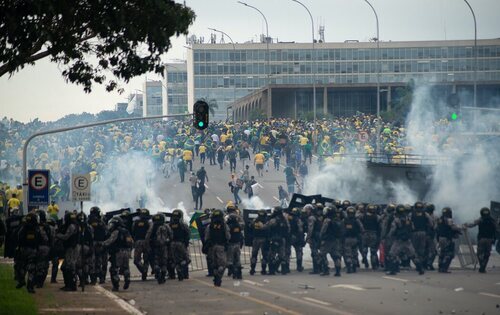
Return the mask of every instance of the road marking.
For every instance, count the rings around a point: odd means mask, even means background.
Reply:
[[[318,300],[313,298],[307,297],[303,297],[303,299],[311,302],[316,303],[327,306],[331,305],[330,303]]]
[[[216,197],[221,204],[224,204],[223,200],[218,196],[216,196]]]
[[[238,292],[234,292],[230,290],[220,287],[214,287],[217,289],[228,294],[229,294],[260,304],[274,309],[283,313],[297,315],[301,314],[296,312],[268,302],[249,296],[241,296]],[[195,281],[210,287],[213,287],[213,285],[201,280],[197,279],[192,279]]]
[[[310,301],[298,299],[297,298],[296,296],[290,296],[260,287],[251,287],[254,290],[271,295],[277,296],[284,299],[299,303],[305,304],[319,308],[329,313],[337,314],[342,315],[354,315],[351,313],[338,309],[335,308],[330,305],[328,307],[320,304],[321,303],[314,303]],[[244,286],[245,286],[249,287],[249,286],[244,284]]]
[[[206,184],[204,184],[205,188],[208,189],[209,189],[208,185]]]
[[[45,312],[49,313],[66,312],[77,312],[81,313],[98,312],[106,312],[110,311],[104,308],[43,308],[39,310],[41,313],[45,313]]]
[[[93,287],[98,291],[102,293],[109,298],[119,305],[121,308],[129,314],[138,315],[143,315],[143,313],[116,295],[109,291],[99,285],[97,285]]]
[[[331,288],[342,288],[354,290],[359,291],[363,291],[367,290],[363,288],[355,285],[341,284],[337,285],[328,286]]]
[[[274,199],[279,202],[280,201],[277,197],[273,196]]]
[[[406,282],[410,281],[409,280],[400,278],[385,276],[381,277],[387,279],[392,280]]]
[[[481,292],[477,294],[485,296],[487,296],[491,297],[500,298],[500,295],[493,294],[491,293]]]
[[[253,281],[247,280],[243,280],[243,282],[248,283],[255,286],[264,286],[261,284]]]
[[[263,189],[264,187],[259,183],[257,183],[258,186]]]

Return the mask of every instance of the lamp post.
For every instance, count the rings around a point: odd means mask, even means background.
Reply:
[[[267,75],[267,79],[268,87],[270,84],[270,61],[269,44],[269,40],[268,23],[266,18],[264,14],[257,8],[246,3],[239,1],[237,1],[238,3],[250,8],[251,8],[259,12],[262,16],[265,22],[266,28],[266,40],[267,60],[267,69],[268,67]]]
[[[464,0],[465,4],[466,3],[470,10],[473,17],[474,23],[474,75],[474,85],[473,89],[474,89],[473,103],[474,107],[477,107],[477,25],[475,13],[472,7],[469,3],[468,0]]]
[[[313,79],[313,105],[314,127],[314,132],[316,132],[316,100],[316,68],[315,70],[316,62],[315,40],[314,29],[314,21],[311,13],[309,9],[301,2],[297,0],[291,0],[301,5],[307,12],[308,13],[311,20],[312,39],[313,67],[312,65]]]
[[[233,53],[235,53],[235,46],[234,42],[230,36],[226,33],[223,31],[213,28],[208,28],[208,29],[222,34],[228,37],[232,44],[233,49]],[[233,107],[236,99],[236,71],[234,71],[233,76],[233,105],[232,105]],[[229,108],[230,107],[226,106],[226,120],[230,119],[229,118]]]
[[[370,7],[372,10],[375,16],[376,20],[376,28],[377,36],[376,40],[377,46],[377,98],[377,134],[376,149],[377,155],[380,155],[380,119],[381,121],[380,112],[380,75],[381,71],[380,50],[380,46],[379,41],[380,43],[379,30],[379,22],[377,13],[373,6],[368,0],[364,0]]]

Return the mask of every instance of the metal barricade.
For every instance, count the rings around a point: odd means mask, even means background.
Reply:
[[[456,247],[456,251],[461,267],[465,268],[473,265],[473,269],[475,270],[478,263],[478,260],[474,246],[470,238],[467,230],[464,230],[462,234],[458,239]]]

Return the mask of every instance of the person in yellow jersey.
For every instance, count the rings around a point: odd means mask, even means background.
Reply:
[[[256,167],[257,172],[260,177],[264,176],[263,175],[263,170],[265,159],[265,155],[259,152],[254,157],[254,164]]]
[[[204,143],[201,143],[199,147],[200,163],[203,164],[204,164],[206,156],[206,151],[207,149]]]
[[[192,171],[192,162],[193,154],[191,150],[186,149],[186,150],[183,151],[183,159],[185,162],[187,167],[188,164],[189,166],[189,171]]]
[[[20,200],[17,198],[17,194],[13,193],[11,198],[10,198],[7,203],[8,213],[10,217],[10,211],[15,208],[19,209],[19,208],[21,204]]]
[[[47,211],[48,215],[51,217],[56,221],[58,220],[59,207],[58,206],[55,202],[56,201],[51,201],[51,204],[48,206]]]

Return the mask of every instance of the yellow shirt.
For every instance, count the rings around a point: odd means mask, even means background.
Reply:
[[[305,146],[308,142],[308,138],[306,137],[301,137],[300,140],[300,144],[301,146]]]
[[[8,208],[12,209],[15,208],[19,208],[19,207],[21,203],[19,200],[19,199],[12,197],[14,198],[9,199],[8,204],[7,202]]]
[[[203,145],[202,144],[199,148],[199,153],[205,153],[206,151],[206,147]]]
[[[222,143],[226,143],[225,142],[227,138],[227,135],[226,134],[222,134],[220,138],[220,142]]]
[[[53,216],[57,216],[59,211],[59,208],[57,204],[53,204],[55,205],[49,205],[47,209],[47,211],[49,214],[49,215]]]
[[[258,164],[264,164],[265,157],[264,156],[262,153],[257,153],[254,158],[255,163]]]
[[[184,150],[183,153],[183,159],[186,161],[191,161],[192,159],[192,151],[188,150]]]
[[[269,137],[266,136],[262,136],[260,140],[260,144],[263,145],[267,144],[267,142],[269,138]]]

